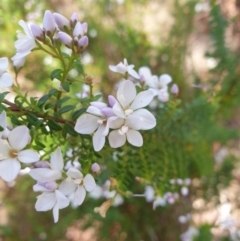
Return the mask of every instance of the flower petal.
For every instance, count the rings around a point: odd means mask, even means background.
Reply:
[[[64,164],[62,154],[60,147],[58,147],[55,152],[51,153],[50,164],[51,162],[51,168],[54,170],[62,171]]]
[[[21,166],[19,162],[15,159],[7,159],[0,161],[0,176],[3,177],[1,178],[7,182],[13,181],[17,176],[21,168]]]
[[[0,76],[0,86],[4,87],[8,87],[12,86],[12,82],[13,83],[11,75],[8,73],[6,72],[1,75],[3,76]]]
[[[120,147],[124,145],[126,141],[126,135],[122,135],[117,131],[119,130],[115,130],[111,132],[110,133],[108,139],[109,139],[109,143],[112,148],[116,148]]]
[[[162,74],[159,78],[159,82],[161,85],[161,86],[165,87],[166,86],[172,81],[172,77],[170,75],[166,74]]]
[[[121,118],[125,118],[125,114],[122,107],[118,101],[115,101],[117,102],[113,105],[112,109],[114,114],[119,117]]]
[[[151,78],[147,80],[146,84],[150,87],[156,89],[158,89],[159,86],[158,77],[154,75],[154,76],[151,77]]]
[[[132,81],[128,80],[126,80],[121,83],[117,92],[117,98],[122,107],[124,108],[130,105],[133,100],[135,99],[136,95],[136,90],[135,86]]]
[[[81,116],[80,117],[77,121],[74,130],[75,128],[75,131],[81,134],[90,134],[92,133],[98,128],[99,124],[97,121],[98,121],[99,117],[89,114],[85,114]]]
[[[52,170],[48,168],[35,168],[30,171],[29,174],[34,180],[44,182],[49,182],[57,180],[61,178],[62,176],[61,172],[57,170]]]
[[[95,180],[94,179],[92,175],[88,174],[84,177],[84,181],[83,181],[85,189],[89,192],[93,191],[93,190],[96,186]]]
[[[0,160],[1,160],[9,158],[9,152],[11,149],[11,148],[8,143],[7,141],[0,139]]]
[[[6,128],[7,124],[7,119],[6,112],[4,111],[2,111],[0,115],[0,125],[2,128]]]
[[[74,195],[74,204],[79,205],[81,205],[82,204],[84,200],[86,195],[86,191],[84,187],[83,186],[79,186],[75,192]]]
[[[139,147],[143,145],[143,142],[142,135],[140,134],[141,133],[135,130],[128,130],[128,132],[126,134],[128,142],[134,146],[135,146]]]
[[[47,211],[52,209],[57,202],[55,194],[55,192],[45,192],[43,193],[37,197],[37,203],[36,201],[35,207],[36,211]]]
[[[24,151],[20,151],[18,154],[18,160],[23,163],[31,163],[39,161],[39,157],[38,153],[32,150],[22,150]]]
[[[133,68],[129,68],[129,65],[128,67],[128,71],[129,75],[130,75],[135,78],[138,79],[139,79],[139,75],[138,74]]]
[[[56,206],[54,206],[52,211],[53,213],[54,223],[57,223],[59,219],[59,209],[57,204],[54,205]]]
[[[2,74],[3,73],[7,70],[9,64],[8,59],[7,57],[4,57],[0,58],[0,77]]]
[[[130,109],[131,109],[135,110],[146,106],[149,105],[149,104],[152,100],[154,96],[154,93],[150,90],[146,90],[148,91],[143,91],[138,94],[137,95],[130,107]]]
[[[134,111],[133,113],[128,116],[127,115],[126,121],[126,125],[132,129],[136,130],[140,130],[142,128],[142,124],[141,120],[138,115],[134,115]]]
[[[151,129],[155,127],[156,125],[156,120],[154,116],[147,110],[142,108],[135,111],[127,117],[126,122],[127,125],[131,128],[135,130],[139,130],[140,129],[145,130]],[[135,124],[139,122],[140,124],[141,122],[141,127],[138,129],[135,128],[134,127],[134,123],[137,127],[137,124]],[[129,118],[130,120],[130,125],[129,122]],[[134,121],[135,119],[135,122]],[[138,120],[140,121],[137,121]]]
[[[118,129],[124,124],[125,120],[123,118],[119,118],[114,116],[112,117],[111,117],[108,119],[109,123],[109,127],[112,129]]]
[[[103,116],[103,115],[100,109],[94,106],[89,106],[86,111],[87,112],[90,114],[98,116]]]
[[[83,178],[83,174],[77,169],[73,167],[70,167],[67,172],[67,175],[72,178],[75,179],[82,179]]]
[[[69,201],[68,198],[59,191],[57,190],[55,190],[56,197],[57,201],[57,205],[59,209],[62,209],[68,206],[69,205]]]
[[[70,180],[67,179],[63,180],[59,187],[59,191],[65,195],[67,196],[73,193],[74,193],[77,188],[77,184],[76,184],[71,180]]]
[[[93,146],[95,151],[100,151],[103,147],[105,143],[105,135],[103,134],[105,130],[105,126],[103,125],[101,125],[94,134],[93,137]]]
[[[22,125],[15,128],[11,131],[8,137],[8,140],[11,147],[17,150],[20,150],[24,148],[28,143],[31,137],[30,137],[29,133],[29,129],[25,126]]]

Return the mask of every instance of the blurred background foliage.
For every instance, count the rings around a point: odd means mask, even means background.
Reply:
[[[94,207],[100,206],[104,199],[96,200],[89,198],[77,209],[68,208],[60,211],[60,222],[53,224],[51,212],[37,213],[34,209],[36,194],[31,190],[34,182],[25,176],[19,177],[16,182],[8,185],[1,183],[0,232],[0,240],[8,241],[45,240],[83,241],[87,240],[146,241],[171,241],[180,240],[179,235],[187,230],[187,224],[178,223],[178,216],[192,212],[194,224],[199,228],[200,235],[195,239],[200,241],[221,240],[232,240],[229,233],[216,228],[217,216],[212,214],[220,205],[231,201],[238,215],[240,204],[238,197],[239,191],[239,129],[240,125],[239,108],[240,95],[239,66],[240,38],[239,17],[240,5],[238,0],[213,1],[181,0],[85,0],[53,0],[47,1],[27,0],[2,0],[0,4],[0,56],[11,56],[15,55],[14,43],[19,20],[22,19],[40,24],[45,10],[49,9],[53,12],[58,12],[69,18],[73,12],[78,12],[81,22],[87,21],[89,28],[88,33],[90,44],[82,57],[86,72],[94,76],[95,90],[103,92],[103,96],[111,94],[119,80],[118,75],[110,72],[108,68],[109,63],[115,65],[125,58],[137,69],[142,66],[149,66],[155,75],[166,73],[170,74],[180,89],[179,99],[173,99],[162,108],[155,108],[158,126],[149,133],[144,133],[144,145],[138,152],[129,146],[116,150],[119,162],[113,162],[112,152],[105,148],[96,160],[107,165],[112,172],[104,171],[98,178],[98,185],[112,175],[118,180],[122,190],[132,190],[137,193],[144,193],[143,185],[135,180],[137,172],[142,179],[155,184],[160,196],[168,191],[179,191],[177,186],[171,190],[169,178],[193,178],[189,196],[183,196],[174,204],[152,210],[152,204],[146,203],[145,198],[135,198],[125,199],[122,205],[110,208],[105,219],[93,212]],[[58,62],[42,53],[34,52],[27,59],[24,70],[19,74],[23,90],[34,96],[40,96],[51,89],[52,83],[49,78],[51,71],[58,66]],[[72,94],[80,91],[82,86],[77,86]],[[223,150],[227,150],[228,155],[224,159]],[[121,156],[123,150],[127,155]],[[224,197],[222,193],[228,190]]]

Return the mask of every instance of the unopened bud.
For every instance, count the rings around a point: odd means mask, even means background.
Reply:
[[[38,26],[34,24],[32,24],[31,23],[30,28],[34,37],[39,40],[42,41],[43,41],[45,36],[44,37],[44,33],[42,29]]]
[[[146,80],[144,75],[141,74],[139,80],[139,81],[141,84],[145,83]]]
[[[65,28],[69,28],[70,24],[69,25],[69,20],[65,17],[62,15],[58,13],[53,13],[53,16],[57,25],[59,29],[64,30]]]
[[[77,22],[73,30],[73,36],[79,38],[84,35],[82,24],[79,22]]]
[[[93,165],[92,163],[91,169],[94,174],[99,174],[101,170],[99,164],[98,163],[94,163]]]
[[[177,84],[173,84],[173,86],[171,88],[171,93],[174,95],[178,95],[179,91],[178,85]]]
[[[101,112],[104,116],[109,117],[114,116],[114,113],[112,108],[108,107],[104,108],[103,109],[102,107]]]
[[[46,34],[51,36],[54,32],[56,28],[56,24],[52,13],[50,10],[46,10],[44,15],[43,22],[43,28],[46,33]]]
[[[34,163],[34,167],[37,168],[50,168],[50,164],[46,161],[38,161]]]
[[[110,188],[115,189],[117,186],[117,180],[115,178],[111,177],[110,178]]]
[[[78,15],[75,11],[71,16],[70,21],[71,26],[75,26],[78,20]]]
[[[71,48],[72,44],[72,40],[71,36],[64,32],[59,32],[58,35],[58,39],[65,45],[70,48]]]
[[[84,35],[85,34],[86,34],[88,29],[88,25],[85,21],[82,25]]]
[[[86,48],[88,46],[89,42],[88,37],[87,36],[83,36],[83,38],[82,36],[78,42],[78,46],[81,48]]]
[[[44,184],[46,185],[44,185],[48,190],[52,191],[56,189],[57,189],[58,186],[56,182],[52,181],[54,182],[48,182]]]
[[[110,106],[113,107],[116,102],[117,101],[115,97],[111,95],[108,96],[108,101]]]
[[[93,81],[93,76],[89,75],[88,74],[85,78],[85,82],[87,85],[91,85]]]

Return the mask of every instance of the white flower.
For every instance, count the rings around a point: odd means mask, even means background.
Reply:
[[[68,206],[69,205],[69,201],[67,197],[58,190],[54,190],[54,191],[47,192],[43,192],[42,194],[37,197],[37,201],[35,205],[35,206],[36,211],[47,211],[53,209],[53,214],[55,224],[57,221],[58,223],[59,215],[59,209],[62,209]]]
[[[159,78],[156,76],[154,76],[148,80],[147,84],[154,93],[156,97],[157,94],[158,95],[160,90],[164,90],[166,93],[168,89],[168,85],[172,80],[171,76],[167,74],[162,74]]]
[[[5,181],[9,182],[14,180],[17,176],[21,168],[20,162],[27,163],[31,163],[36,162],[40,159],[39,158],[38,154],[34,151],[30,150],[21,150],[26,147],[29,142],[30,139],[29,130],[26,126],[19,126],[15,128],[9,133],[8,140],[8,141],[0,139],[0,175]]]
[[[25,61],[26,56],[29,54],[30,54],[31,50],[36,47],[35,39],[30,29],[25,21],[21,20],[20,19],[19,24],[23,29],[25,33],[23,33],[20,31],[17,32],[18,41],[15,41],[15,47],[17,51],[16,55],[12,57],[13,65],[18,68],[22,67]]]
[[[153,128],[156,124],[156,120],[154,116],[147,110],[143,108],[151,102],[153,98],[153,93],[151,90],[143,91],[137,94],[134,84],[129,80],[125,80],[120,86],[117,92],[117,99],[112,109],[115,115],[119,117],[109,123],[110,128],[118,130],[112,131],[109,135],[109,142],[112,148],[116,148],[121,146],[125,144],[126,140],[131,144],[138,147],[142,146],[143,142],[142,136],[138,130],[147,130]]]
[[[156,208],[156,207],[161,206],[166,206],[166,201],[164,197],[158,196],[157,196],[153,202],[153,210],[157,209]]]
[[[109,125],[110,121],[115,120],[117,117],[110,115],[114,115],[110,108],[104,103],[100,102],[91,102],[91,106],[88,107],[87,111],[88,113],[80,116],[76,123],[75,128],[76,131],[81,134],[92,134],[94,131],[93,140],[93,146],[95,151],[100,151],[103,147],[105,143],[105,137],[108,135],[109,131]],[[109,115],[109,117],[107,116],[105,115]]]
[[[36,168],[31,170],[29,174],[33,179],[39,182],[45,183],[46,182],[51,182],[62,178],[62,174],[63,166],[64,166],[63,159],[61,151],[62,150],[58,147],[55,152],[51,153],[50,164],[50,168]]]
[[[86,195],[86,191],[91,192],[96,186],[95,179],[91,176],[93,175],[88,174],[84,177],[83,175],[78,169],[74,168],[70,168],[67,173],[68,177],[67,179],[63,180],[64,181],[60,184],[59,189],[61,192],[67,196],[74,194],[73,201],[74,205],[80,205],[82,204],[84,200]]]
[[[127,73],[133,77],[137,79],[139,79],[139,76],[137,72],[133,69],[134,67],[134,65],[128,65],[127,61],[125,58],[123,62],[121,62],[115,66],[111,65],[110,64],[109,68],[111,71],[119,73],[125,76],[126,72]]]
[[[0,59],[0,86],[3,87],[8,87],[12,86],[12,78],[10,74],[6,72],[9,64],[8,59],[5,57],[1,58]]]

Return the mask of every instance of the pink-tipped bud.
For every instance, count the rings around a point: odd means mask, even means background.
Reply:
[[[162,102],[167,102],[169,99],[169,95],[167,91],[163,90],[164,91],[160,91],[158,97],[158,99]]]
[[[88,30],[88,25],[85,21],[82,25],[84,35],[85,34],[86,34]]]
[[[50,168],[50,164],[46,161],[38,161],[34,163],[34,167],[37,168]]]
[[[58,38],[62,43],[68,47],[70,47],[71,49],[72,44],[72,40],[71,36],[64,32],[59,32],[58,34]]]
[[[144,75],[140,75],[139,82],[141,83],[145,83],[146,80]]]
[[[76,22],[77,24],[78,19],[78,15],[75,11],[71,16],[70,21],[71,25],[74,26],[75,26]]]
[[[73,30],[73,36],[79,38],[84,35],[83,28],[82,29],[82,24],[79,22],[78,21]]]
[[[70,24],[69,25],[69,20],[65,17],[62,15],[58,13],[53,13],[53,16],[57,25],[59,29],[64,30],[65,28],[69,28]]]
[[[174,95],[178,95],[179,91],[178,85],[177,84],[173,84],[171,88],[171,93]]]
[[[101,111],[101,113],[107,117],[109,117],[114,116],[114,112],[113,112],[112,108],[108,107],[104,108],[102,108]]]
[[[78,46],[81,48],[86,48],[88,46],[89,42],[88,37],[87,36],[83,36],[83,38],[82,36],[78,42]]]
[[[53,181],[51,182],[44,183],[46,184],[44,185],[48,190],[52,191],[56,189],[57,189],[58,186],[56,182]]]
[[[117,101],[115,97],[111,95],[108,96],[108,101],[110,106],[113,107],[116,102]]]
[[[99,174],[101,170],[99,164],[98,163],[94,163],[93,165],[92,163],[91,169],[94,174]]]
[[[34,24],[32,24],[31,23],[30,28],[34,37],[39,40],[42,41],[44,38],[44,34],[42,29],[38,26]]]
[[[52,13],[50,10],[46,10],[44,15],[43,22],[43,28],[47,35],[52,35],[54,32],[56,28],[56,24]]]

